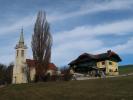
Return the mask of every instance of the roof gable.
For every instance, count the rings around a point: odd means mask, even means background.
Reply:
[[[117,54],[114,52],[110,50],[105,53],[98,54],[96,55],[85,53],[81,54],[78,58],[69,63],[69,65],[72,65],[83,62],[90,61],[94,60],[95,61],[110,60],[115,60],[113,61],[120,62],[121,60],[121,59],[118,54]]]

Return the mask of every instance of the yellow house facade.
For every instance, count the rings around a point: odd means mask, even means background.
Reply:
[[[104,60],[106,61],[101,61],[97,62],[97,66],[99,69],[103,68],[104,69],[105,67],[105,71],[106,75],[119,75],[118,64],[117,62],[109,60]]]

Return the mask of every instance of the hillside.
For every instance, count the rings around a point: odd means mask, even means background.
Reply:
[[[133,73],[133,65],[122,65],[124,66],[119,66],[119,70],[120,74],[124,74]]]
[[[14,85],[10,85],[6,87],[0,89],[0,100],[132,100],[133,96],[133,76],[130,76],[126,77],[122,77],[103,79],[90,80],[78,81],[60,82],[52,82],[28,84]]]

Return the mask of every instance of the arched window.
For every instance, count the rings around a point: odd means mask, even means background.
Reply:
[[[21,55],[23,58],[24,54],[24,50],[21,51]]]
[[[17,57],[19,53],[19,50],[17,50]]]

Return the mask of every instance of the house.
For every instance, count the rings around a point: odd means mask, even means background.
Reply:
[[[119,61],[120,63],[121,59],[118,54],[117,54],[114,52],[110,50],[109,50],[105,53],[103,53],[95,55],[86,53],[81,54],[78,58],[74,60],[69,63],[71,70],[72,68],[75,72],[82,73],[92,73],[96,75],[99,74],[113,75],[117,75],[119,74],[118,67],[118,63]]]
[[[24,42],[23,31],[23,30],[22,28],[20,37],[19,41],[15,47],[16,52],[15,55],[16,53],[15,58],[15,64],[13,68],[13,72],[12,83],[14,84],[27,83],[31,81],[34,81],[36,72],[36,66],[38,62],[36,60],[28,59],[26,57],[27,47]],[[55,74],[57,68],[53,63],[49,63],[46,74],[53,75]]]
[[[36,70],[36,65],[39,63],[35,60],[29,59],[26,59],[26,65],[28,69],[29,74],[28,72],[28,74],[30,79],[29,79],[31,82],[35,80]],[[46,73],[46,75],[49,74],[50,76],[54,76],[56,74],[57,68],[54,63],[49,63],[48,66]]]
[[[48,76],[48,73],[51,77],[52,76],[56,75],[58,70],[57,69],[57,68],[54,63],[49,63],[48,68],[46,73]]]
[[[36,69],[37,61],[36,60],[26,59],[26,66],[28,69],[28,73],[29,79],[28,80],[32,82],[33,81],[35,80]]]

